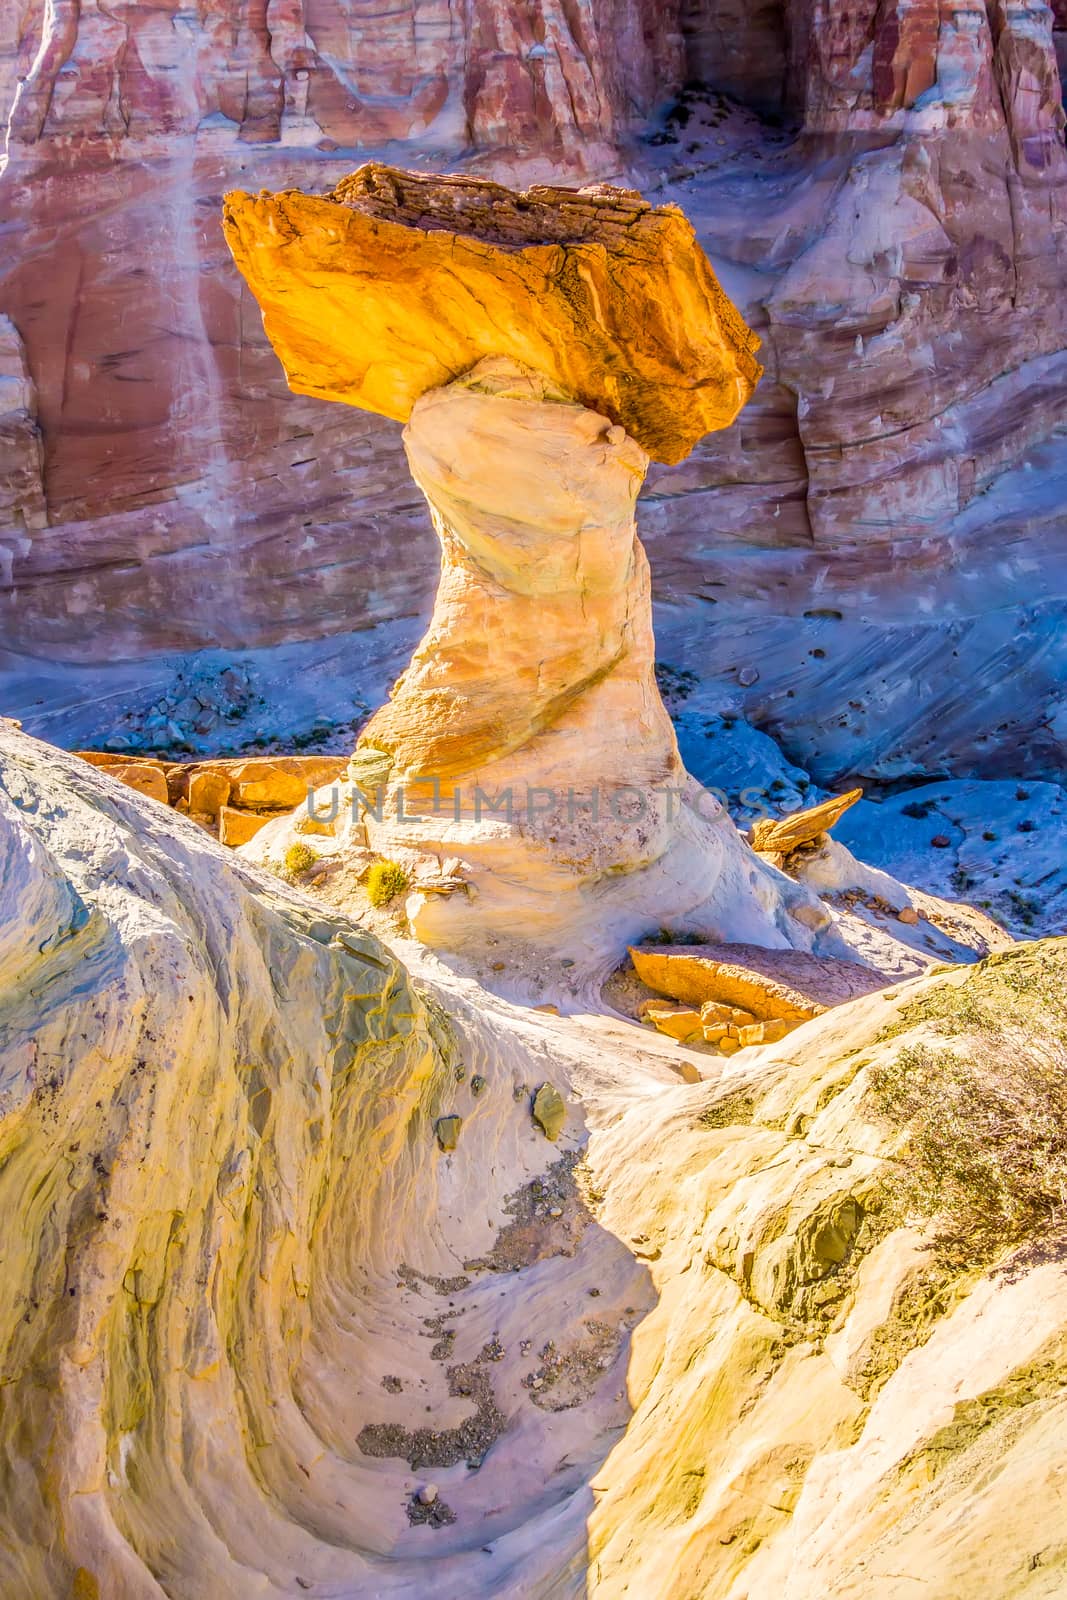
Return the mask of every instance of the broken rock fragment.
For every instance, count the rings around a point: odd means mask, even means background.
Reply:
[[[796,850],[815,843],[836,824],[849,808],[862,798],[864,790],[857,788],[843,795],[832,797],[818,805],[801,810],[784,817],[763,819],[753,824],[749,834],[750,843],[759,854],[775,854],[786,857]]]
[[[852,962],[786,949],[771,949],[742,943],[731,944],[631,947],[630,953],[638,977],[651,988],[677,1001],[702,1008],[709,1002],[749,1013],[749,1023],[782,1020],[797,1024],[818,1015],[830,1007],[885,986],[882,977],[870,969]],[[713,1012],[713,1027],[724,1020],[721,1012]]]
[[[532,1115],[547,1139],[553,1142],[557,1140],[566,1119],[566,1108],[562,1097],[552,1084],[544,1083],[536,1091],[532,1106]]]
[[[435,1124],[435,1132],[439,1148],[444,1152],[450,1152],[456,1149],[462,1124],[462,1118],[454,1113],[438,1118]]]

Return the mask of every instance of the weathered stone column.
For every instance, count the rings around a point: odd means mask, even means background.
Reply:
[[[414,929],[426,942],[456,947],[492,935],[564,953],[617,950],[620,941],[660,925],[777,944],[807,943],[825,915],[794,885],[756,860],[716,801],[687,776],[655,681],[649,569],[635,529],[635,502],[650,459],[679,460],[706,431],[732,421],[758,378],[753,337],[724,297],[683,216],[622,192],[534,191],[523,197],[484,183],[417,178],[368,167],[323,201],[296,194],[228,197],[227,234],[294,387],[403,416],[409,467],[429,503],[443,558],[434,615],[410,665],[360,738],[351,773],[365,800],[368,843],[411,867],[416,888],[407,905]]]

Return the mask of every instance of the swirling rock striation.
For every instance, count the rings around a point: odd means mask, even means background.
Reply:
[[[1061,1493],[1067,1279],[1052,1219],[1036,1217],[1019,1246],[960,1266],[920,1215],[899,1220],[902,1131],[878,1111],[871,1087],[900,1054],[937,1040],[995,1070],[989,1032],[1026,1022],[1029,1043],[1052,1042],[1064,990],[1064,941],[1051,941],[850,1002],[706,1083],[678,1083],[679,1046],[604,1016],[535,1014],[429,962],[415,982],[371,935],[228,856],[198,828],[73,759],[0,726],[0,1198],[6,1219],[0,1281],[0,1587],[6,1599],[247,1600],[250,1594],[566,1600],[787,1592],[794,1596],[994,1593],[1008,1600],[1062,1587]],[[460,1122],[454,1151],[439,1150],[434,1123]]]

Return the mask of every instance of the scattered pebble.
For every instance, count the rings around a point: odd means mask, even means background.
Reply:
[[[439,1491],[436,1485],[431,1482],[420,1487],[417,1493],[417,1498],[420,1504],[426,1506],[430,1506],[437,1500]]]
[[[439,1148],[444,1152],[450,1152],[456,1149],[463,1118],[451,1113],[436,1120],[435,1131]]]
[[[566,1117],[566,1108],[563,1100],[557,1089],[551,1084],[546,1082],[537,1089],[532,1106],[532,1116],[548,1140],[555,1142],[562,1130]]]

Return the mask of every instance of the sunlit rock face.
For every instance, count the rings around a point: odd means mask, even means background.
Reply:
[[[240,865],[199,829],[73,758],[0,727],[0,1194],[8,1224],[0,1284],[0,1358],[4,1382],[0,1589],[11,1600],[75,1594],[88,1600],[245,1600],[256,1587],[340,1595],[506,1592],[515,1565],[547,1596],[583,1553],[588,1481],[626,1420],[624,1382],[629,1329],[650,1303],[646,1269],[592,1219],[572,1176],[585,1133],[564,1065],[532,1050],[522,1031],[495,1044],[463,1000],[429,1013],[397,961],[367,932]],[[524,1382],[538,1363],[521,1341],[555,1342],[580,1381],[541,1408]],[[547,1079],[570,1103],[551,1143],[532,1117],[533,1091]],[[428,1480],[441,1483],[441,1506],[430,1526],[420,1525],[414,1496]],[[448,1116],[461,1124],[448,1153],[434,1130]],[[493,1560],[480,1547],[497,1537],[503,1545]]]
[[[534,1014],[428,962],[415,979],[368,932],[235,860],[195,826],[74,759],[0,726],[0,1197],[6,1222],[0,1292],[0,1589],[6,1600],[248,1600],[252,1594],[566,1600],[703,1595],[884,1596],[1029,1595],[1063,1589],[1060,1525],[1067,1286],[1054,1220],[1038,1218],[1018,1249],[997,1259],[946,1258],[922,1217],[896,1222],[901,1137],[870,1095],[876,1074],[928,1040],[931,1014],[967,1028],[993,1008],[1063,1000],[1065,941],[1052,941],[851,1001],[702,1083],[681,1083],[676,1066],[707,1060],[615,1017]],[[1029,1042],[1052,1015],[1019,1012]],[[950,1042],[988,1054],[988,1034]]]
[[[539,186],[518,194],[494,183],[408,173],[369,163],[324,196],[231,193],[226,199],[223,225],[236,262],[263,310],[264,325],[293,388],[406,421],[420,395],[467,372],[480,358],[508,355],[560,385],[566,396],[605,411],[657,460],[676,464],[710,431],[728,426],[751,396],[763,370],[754,357],[759,343],[721,288],[686,219],[674,208],[654,208],[635,193],[601,185],[574,190]]]
[[[582,960],[617,952],[627,930],[671,924],[779,943],[806,943],[827,916],[744,847],[721,805],[687,776],[655,678],[649,571],[634,525],[634,504],[648,458],[618,424],[570,401],[547,382],[506,360],[486,360],[453,385],[431,391],[417,403],[404,435],[412,474],[429,501],[442,552],[442,575],[430,626],[388,702],[363,731],[351,771],[369,803],[365,821],[369,843],[386,856],[423,851],[464,881],[454,894],[416,893],[409,905],[416,932],[429,942],[454,946],[490,933]]]

